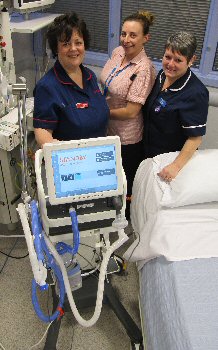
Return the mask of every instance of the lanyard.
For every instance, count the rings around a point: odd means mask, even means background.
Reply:
[[[120,70],[115,74],[114,73],[118,67],[118,65],[112,69],[112,70],[108,76],[105,82],[104,87],[103,95],[106,96],[106,95],[108,91],[108,89],[113,79],[116,77],[131,65],[132,64],[130,61],[130,63]]]

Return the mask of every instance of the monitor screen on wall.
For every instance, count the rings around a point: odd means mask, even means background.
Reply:
[[[54,0],[13,0],[13,6],[15,10],[22,11],[34,11],[38,9],[43,9],[41,8],[46,7],[51,5],[56,1]]]

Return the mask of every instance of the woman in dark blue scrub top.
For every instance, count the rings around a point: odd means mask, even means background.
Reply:
[[[37,84],[34,91],[34,117],[33,122],[35,135],[37,143],[41,146],[47,142],[52,142],[55,140],[68,140],[105,136],[106,132],[109,115],[109,110],[105,98],[102,94],[98,86],[95,74],[89,69],[82,65],[85,53],[85,49],[89,47],[89,34],[84,21],[78,18],[77,14],[72,13],[58,16],[49,28],[47,34],[48,43],[54,57],[57,57],[54,67],[47,72]]]
[[[185,32],[179,32],[169,37],[165,46],[165,51],[162,62],[163,68],[159,73],[156,79],[155,84],[143,108],[144,120],[144,144],[145,158],[153,157],[159,154],[176,151],[180,151],[174,162],[162,169],[159,175],[164,181],[171,181],[188,161],[199,146],[206,131],[206,125],[208,110],[209,94],[207,89],[203,84],[190,69],[195,59],[195,52],[197,44],[196,39],[192,34]]]

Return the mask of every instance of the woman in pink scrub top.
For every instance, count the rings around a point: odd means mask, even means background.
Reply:
[[[136,171],[140,163],[143,159],[143,145],[142,141],[143,135],[143,119],[141,109],[145,102],[153,86],[155,78],[155,71],[152,63],[145,53],[144,46],[149,39],[149,27],[153,24],[154,17],[150,12],[144,11],[139,11],[129,16],[124,20],[120,37],[121,46],[118,47],[113,51],[111,59],[108,60],[103,69],[100,78],[110,111],[110,118],[108,128],[108,135],[118,135],[121,141],[122,161],[127,180],[127,203],[126,216],[129,220],[129,213],[133,182]]]

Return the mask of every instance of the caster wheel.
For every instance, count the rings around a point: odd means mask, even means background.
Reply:
[[[118,271],[116,273],[119,275],[123,275],[125,272],[125,268],[124,259],[123,259],[119,256],[114,254],[114,258],[118,267]]]
[[[144,347],[142,343],[135,343],[131,342],[131,345],[130,350],[144,350]]]

